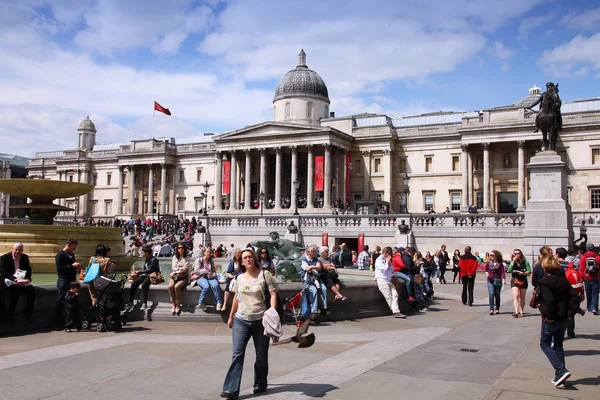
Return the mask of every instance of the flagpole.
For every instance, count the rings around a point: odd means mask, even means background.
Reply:
[[[153,117],[152,132],[152,136],[153,140],[155,136],[154,132],[155,116],[156,109],[155,104],[155,94],[154,96],[153,113]]]

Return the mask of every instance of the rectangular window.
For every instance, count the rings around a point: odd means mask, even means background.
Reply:
[[[92,184],[93,186],[97,186],[98,177],[97,174],[93,174],[92,177]]]
[[[382,172],[381,167],[381,159],[379,158],[375,158],[374,161],[374,173],[380,173]]]
[[[195,207],[195,211],[199,213],[200,213],[203,207],[203,198],[201,197],[196,197],[195,199],[194,197]]]
[[[591,189],[590,194],[591,192],[591,208],[594,209],[599,209],[600,207],[600,188],[593,188],[595,189]]]
[[[476,205],[477,209],[482,209],[483,207],[483,193],[482,191],[478,191],[477,193],[476,191]]]
[[[383,198],[383,194],[379,192],[376,192],[375,195],[375,199],[379,201],[381,201]]]
[[[433,170],[433,157],[425,157],[425,172],[432,172]]]
[[[117,210],[119,214],[123,214],[124,213],[123,210],[127,210],[128,208],[128,203],[127,199],[123,199],[122,205],[123,203],[123,208],[121,210]]]
[[[460,169],[460,160],[459,156],[452,156],[452,171],[459,171]]]
[[[134,185],[139,185],[140,179],[140,178],[139,174],[136,174],[134,178]]]
[[[72,182],[73,182],[73,177],[71,174],[68,178],[69,181]]]
[[[123,173],[122,175],[122,179],[123,185],[127,185],[128,184],[127,173]]]
[[[177,201],[178,211],[184,211],[185,207],[185,198],[179,198]]]
[[[451,192],[451,210],[454,211],[459,211],[461,208],[461,193],[459,192]]]
[[[600,163],[600,148],[595,148],[597,149],[592,149],[592,164],[595,165],[599,165]]]
[[[399,159],[399,172],[402,173],[406,173],[407,171],[407,162],[406,158],[403,158]]]
[[[356,201],[361,200],[362,196],[361,194],[354,194],[353,198],[355,202]]]
[[[482,154],[478,154],[475,158],[475,170],[479,171],[483,170],[483,156]]]
[[[111,173],[107,173],[107,186],[110,186],[112,182],[111,183],[112,179],[112,175]]]
[[[97,211],[98,201],[96,200],[90,202],[90,215],[94,216],[97,215],[98,212]]]
[[[432,192],[427,192],[423,194],[424,198],[424,210],[427,211],[434,209],[434,193]]]
[[[179,173],[179,180],[178,182],[180,183],[184,183],[185,181],[185,172],[184,170],[180,170]]]
[[[362,174],[362,167],[361,161],[360,159],[356,159],[353,164],[352,167],[352,171],[355,175],[359,175]]]
[[[106,200],[105,203],[105,207],[104,214],[108,216],[112,215],[112,201],[110,200]]]
[[[511,153],[503,153],[503,168],[507,169],[512,167]]]
[[[197,182],[202,182],[202,169],[198,169],[197,172]]]

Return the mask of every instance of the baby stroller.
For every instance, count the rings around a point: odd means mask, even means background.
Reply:
[[[303,293],[307,289],[303,289],[292,297],[292,299],[284,298],[283,303],[284,314],[282,323],[299,324],[302,312],[301,305]]]
[[[97,332],[112,331],[119,331],[126,322],[125,317],[120,311],[124,309],[125,303],[123,299],[123,291],[125,283],[127,280],[127,275],[123,275],[120,281],[114,280],[115,273],[108,277],[98,276],[94,281],[94,286],[98,293],[98,298],[94,305],[85,310],[81,327],[82,330],[91,329],[95,322]]]

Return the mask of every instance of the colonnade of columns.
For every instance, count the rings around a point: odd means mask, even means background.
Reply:
[[[155,186],[155,169],[160,169],[160,184],[158,213],[165,214],[167,210],[166,206],[167,202],[167,164],[161,164],[159,165],[153,164],[138,166],[133,165],[127,166],[119,166],[119,176],[118,183],[119,183],[116,214],[129,214],[133,215],[144,214],[144,210],[141,202],[136,203],[136,194],[138,191],[143,192],[136,183],[136,174],[145,172],[147,168],[148,179],[147,197],[147,211],[145,214],[152,214],[155,207],[154,200],[154,193],[157,192]],[[123,189],[124,184],[123,177],[125,169],[128,174],[128,210],[123,210],[123,202],[124,198]],[[170,202],[169,212],[174,212],[174,204]]]
[[[67,181],[70,173],[73,173],[73,182],[84,183],[90,183],[90,168],[77,168],[79,169],[67,170],[68,169],[58,171],[60,181]],[[75,211],[79,215],[87,215],[89,211],[88,210],[89,198],[88,194],[84,194],[78,198],[78,210]],[[66,206],[67,199],[63,198],[59,200],[59,205]]]

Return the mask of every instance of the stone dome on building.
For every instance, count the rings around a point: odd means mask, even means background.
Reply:
[[[283,99],[299,97],[308,97],[324,101],[329,104],[328,89],[321,77],[314,71],[308,68],[306,64],[306,55],[303,49],[299,54],[299,61],[296,68],[286,73],[280,81],[276,89],[273,102]]]
[[[78,128],[78,130],[88,130],[96,132],[96,129],[94,123],[89,119],[89,115],[87,115],[85,119],[81,122]]]

